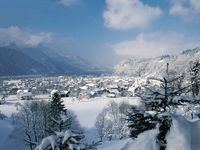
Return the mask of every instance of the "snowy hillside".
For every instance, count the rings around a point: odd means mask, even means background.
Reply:
[[[187,72],[187,68],[188,68],[191,61],[194,61],[199,59],[200,57],[200,48],[194,48],[196,49],[187,50],[178,55],[169,55],[161,56],[156,58],[142,59],[131,59],[123,61],[114,67],[114,73],[118,75],[138,76],[152,76],[156,75],[157,76],[162,74],[166,69],[166,64],[169,63],[169,67],[170,69],[175,71],[181,73]]]

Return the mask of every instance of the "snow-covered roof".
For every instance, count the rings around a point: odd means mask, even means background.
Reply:
[[[51,91],[51,95],[56,94],[54,93],[58,93],[58,90],[55,90],[55,89]]]
[[[130,92],[134,92],[135,91],[135,87],[129,87],[128,90]]]
[[[93,96],[95,93],[94,91],[91,91],[90,94],[91,95]]]
[[[87,86],[83,86],[79,88],[82,90],[85,90],[89,88]]]
[[[59,93],[64,94],[68,94],[70,92],[68,91],[62,91]]]
[[[117,89],[118,87],[118,85],[114,84],[110,85],[109,84],[108,88],[113,89]]]
[[[111,97],[115,97],[117,95],[113,94],[109,94],[106,96]]]
[[[22,93],[23,91],[22,90],[18,90],[17,93],[18,94]]]
[[[29,90],[23,90],[24,94],[25,93],[29,92]]]
[[[88,86],[92,87],[96,85],[92,83],[88,83],[87,86]]]

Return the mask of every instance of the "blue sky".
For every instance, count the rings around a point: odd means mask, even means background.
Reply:
[[[134,57],[153,57],[165,54],[173,54],[189,48],[200,46],[200,0],[0,0],[0,44],[8,44],[13,41],[19,45],[37,46],[39,44],[43,44],[57,51],[63,51],[67,53],[79,55],[95,63],[111,66],[123,58]]]

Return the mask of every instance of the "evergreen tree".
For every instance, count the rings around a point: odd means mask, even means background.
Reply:
[[[78,147],[80,141],[83,137],[83,131],[80,126],[80,125],[76,119],[76,117],[73,112],[70,111],[66,109],[60,96],[58,93],[54,93],[52,97],[50,113],[48,121],[47,129],[46,129],[49,135],[47,138],[44,138],[40,145],[38,147],[40,148],[41,146],[44,147],[44,143],[46,140],[48,144],[49,143],[47,147],[47,144],[44,149],[38,149],[41,150],[51,150],[56,149],[63,150],[76,150],[80,149]],[[52,139],[54,144],[54,148],[52,145]],[[49,142],[49,137],[51,139]]]
[[[199,60],[195,60],[197,61],[191,63],[189,73],[190,71],[190,79],[191,85],[191,89],[193,96],[198,96],[200,91],[200,64]]]
[[[66,110],[62,100],[61,99],[60,95],[58,93],[54,93],[52,97],[52,99],[50,109],[50,113],[48,119],[48,124],[47,129],[46,129],[49,134],[52,134],[52,131],[58,130],[58,127],[53,120],[59,120],[63,119],[61,117],[64,113],[65,115]]]
[[[160,145],[160,150],[164,150],[166,147],[166,138],[165,140],[166,135],[170,128],[172,120],[171,117],[170,112],[172,112],[174,108],[178,106],[183,104],[181,103],[188,102],[183,99],[176,100],[175,98],[176,96],[180,96],[187,87],[182,87],[180,82],[176,82],[179,80],[184,77],[183,76],[179,76],[177,77],[173,75],[173,76],[169,73],[168,68],[168,63],[167,65],[167,70],[165,75],[161,78],[149,78],[148,80],[148,84],[143,87],[144,91],[140,91],[140,93],[135,94],[140,97],[144,105],[144,109],[138,109],[134,107],[133,107],[131,112],[129,113],[128,118],[130,131],[130,135],[132,138],[136,138],[139,134],[145,131],[156,128],[157,125],[159,125],[159,133],[157,136],[157,140],[159,147]],[[178,83],[181,85],[175,86],[173,86],[177,84]]]
[[[133,106],[131,112],[129,112],[128,117],[128,119],[127,119],[129,123],[129,126],[128,124],[130,131],[130,137],[134,138],[134,139],[138,137],[139,134],[145,131],[150,130],[155,128],[157,124],[157,117],[144,112],[144,110],[140,109],[137,108]]]
[[[55,117],[63,112],[65,112],[65,107],[62,100],[60,95],[58,93],[54,93],[52,97],[51,106],[51,115],[55,115],[54,118],[57,118]]]

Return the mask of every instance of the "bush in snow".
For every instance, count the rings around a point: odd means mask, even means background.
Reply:
[[[128,109],[130,105],[125,103],[118,104],[113,101],[111,102],[110,102],[108,106],[102,110],[102,112],[98,115],[96,119],[95,126],[97,128],[100,139],[105,138],[109,140],[116,139],[121,139],[128,136],[129,133],[125,118],[126,116],[127,109]]]
[[[41,142],[35,149],[36,150],[78,150],[81,148],[79,147],[81,139],[85,138],[84,137],[82,133],[82,132],[73,131],[69,129],[65,130],[66,126],[68,126],[69,120],[68,122],[68,118],[61,118],[63,119],[59,120],[52,119],[53,122],[59,126],[59,130],[55,131],[53,131],[53,134],[44,138]]]
[[[190,99],[189,102],[190,103],[184,104],[185,105],[179,108],[182,108],[177,111],[178,114],[181,114],[186,118],[190,120],[196,118],[200,118],[200,97],[194,97]]]

